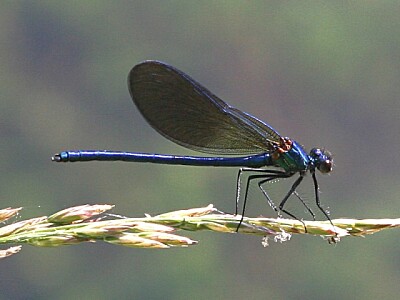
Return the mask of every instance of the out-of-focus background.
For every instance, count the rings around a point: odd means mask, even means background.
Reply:
[[[205,168],[123,163],[89,163],[55,164],[49,158],[58,151],[76,149],[101,149],[180,154],[194,153],[170,142],[159,135],[145,122],[131,101],[126,84],[127,75],[132,66],[146,59],[162,60],[184,71],[230,104],[265,120],[283,135],[292,137],[309,149],[315,146],[326,147],[334,154],[335,170],[330,176],[319,176],[322,201],[333,217],[372,218],[399,218],[400,134],[400,4],[396,1],[169,1],[67,2],[55,1],[27,2],[2,2],[0,12],[0,191],[1,207],[24,207],[21,218],[46,215],[70,206],[88,203],[115,203],[114,213],[132,217],[212,204],[229,213],[234,211],[236,169]],[[22,253],[1,261],[0,299],[295,299],[396,299],[400,292],[399,231],[392,230],[364,238],[346,238],[336,246],[330,246],[318,237],[294,236],[290,242],[262,247],[260,238],[241,235],[220,235],[206,232],[187,234],[201,243],[187,249],[149,250],[127,248],[98,243],[56,248],[37,248],[24,245]],[[257,189],[252,188],[247,215],[275,216]],[[304,198],[313,205],[312,185],[308,180],[300,189]],[[286,180],[270,186],[278,196],[292,181]],[[289,207],[301,217],[310,218],[292,198]]]

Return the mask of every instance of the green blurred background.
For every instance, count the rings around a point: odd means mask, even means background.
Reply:
[[[230,213],[234,211],[236,170],[120,163],[93,163],[55,164],[49,159],[55,152],[73,149],[102,149],[183,154],[194,154],[160,137],[142,118],[130,99],[126,82],[127,75],[132,66],[146,59],[162,60],[186,72],[227,102],[268,122],[282,134],[292,137],[309,148],[316,146],[325,147],[334,153],[335,169],[331,176],[319,176],[323,204],[330,209],[332,217],[375,218],[399,218],[398,186],[400,171],[400,80],[400,5],[398,1],[85,1],[64,2],[60,1],[4,1],[0,6],[0,191],[1,207],[24,207],[21,218],[46,215],[70,206],[88,203],[116,203],[113,213],[129,216],[141,216],[214,203],[220,209]],[[133,249],[98,243],[56,248],[39,248],[24,246],[20,254],[1,261],[0,299],[353,299],[396,299],[400,292],[399,231],[392,230],[365,238],[346,238],[336,246],[330,246],[318,237],[293,236],[290,242],[262,247],[260,237],[239,235],[220,235],[206,232],[187,235],[200,241],[200,245],[186,249],[154,250]],[[275,216],[259,192],[254,187],[250,194],[248,215]],[[300,191],[309,203],[313,203],[312,185],[308,180]],[[304,209],[293,201],[288,206],[306,219]],[[287,188],[288,180],[272,186]]]

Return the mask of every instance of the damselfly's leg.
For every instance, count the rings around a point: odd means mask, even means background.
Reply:
[[[277,208],[270,198],[268,194],[262,186],[264,183],[278,177],[275,177],[273,178],[261,181],[258,184],[263,193],[267,199],[268,200],[268,204],[278,213],[278,217],[282,217],[282,216],[279,209]],[[295,189],[293,193],[296,196],[307,210],[314,220],[316,219],[314,213],[305,201],[299,194]],[[279,176],[278,178],[284,178],[283,176]],[[292,175],[289,175],[285,177],[289,177]],[[286,198],[285,203],[287,200]]]
[[[332,226],[334,228],[335,228],[333,222],[332,222],[330,217],[327,211],[324,210],[321,205],[319,197],[319,188],[315,173],[314,171],[312,174],[312,175],[314,186],[315,194],[316,204],[319,209],[325,216]],[[335,234],[337,235],[336,231]]]
[[[263,187],[264,184],[272,180],[282,178],[287,178],[292,176],[291,174],[283,173],[281,174],[272,174],[268,177],[258,182],[258,185],[260,189],[266,198],[269,205],[273,210],[277,213],[278,217],[282,217],[281,213],[280,211],[272,200],[269,196],[267,192]]]
[[[290,216],[291,216],[297,219],[298,218],[294,217],[291,213],[289,213],[285,210],[283,208],[285,204],[289,198],[295,191],[297,187],[298,187],[302,180],[303,180],[304,176],[300,176],[293,184],[292,186],[281,202],[279,206],[279,210],[283,211],[284,212]]]
[[[281,178],[288,177],[285,172],[280,171],[276,170],[268,170],[256,168],[240,168],[238,172],[237,179],[236,202],[235,214],[238,214],[240,198],[242,194],[242,177],[245,172],[249,172],[258,173],[258,175],[251,175],[247,178],[245,186],[244,199],[244,201],[246,201],[248,192],[249,185],[251,180],[258,178],[265,178],[268,180],[266,181],[276,178]]]
[[[241,168],[238,173],[237,180],[236,206],[235,212],[236,216],[238,214],[240,198],[241,194],[242,182],[242,177],[245,172],[251,172],[259,174],[253,174],[248,176],[246,182],[244,192],[244,199],[241,219],[238,226],[236,232],[238,230],[243,220],[247,202],[247,198],[249,186],[251,181],[255,179],[264,179],[264,181],[273,180],[271,179],[279,178],[288,177],[287,173],[281,171],[275,170],[269,170],[253,168]],[[276,208],[275,204],[272,201],[268,196],[262,188],[264,195],[266,195],[268,202],[271,206]]]
[[[296,189],[304,178],[304,175],[300,175],[300,177],[295,181],[290,189],[281,202],[279,206],[279,210],[285,213],[293,218],[297,220],[299,220],[296,216],[284,209],[284,206],[287,201],[291,195],[295,192]]]
[[[262,186],[265,183],[275,178],[270,178],[272,179],[268,179],[261,181],[258,183],[260,188],[267,199],[271,207],[277,212],[278,216],[278,217],[282,217],[281,212],[281,210],[277,208],[270,198],[268,194]],[[298,193],[295,189],[293,193],[297,198],[298,198],[308,211],[315,221],[315,215],[311,209],[312,208],[309,208],[307,204]],[[285,210],[282,209],[282,211],[292,217],[293,217],[298,220],[301,221],[291,213],[289,213]],[[288,198],[287,196],[287,199],[284,199],[285,203],[286,202]],[[291,176],[290,174],[286,177],[290,177]],[[280,207],[282,204],[281,202],[281,204]]]
[[[300,176],[293,184],[289,191],[285,196],[281,202],[279,206],[279,211],[281,211],[293,218],[299,221],[303,224],[305,230],[307,233],[307,229],[305,223],[300,219],[296,217],[296,216],[285,209],[283,208],[285,204],[291,195],[296,192],[296,189],[300,184],[304,177],[304,175],[300,175]],[[306,205],[304,201],[301,202],[305,205]]]
[[[269,196],[265,189],[263,188],[262,184],[269,181],[273,179],[274,178],[269,178],[271,179],[265,180],[258,182],[258,185],[260,189],[266,198],[267,200],[267,202],[272,209],[277,213],[278,217],[282,217],[281,213],[280,212],[275,204]]]
[[[316,220],[315,215],[314,213],[304,200],[298,193],[297,191],[293,191],[295,192],[293,193],[301,202],[305,207],[312,217],[314,221]]]

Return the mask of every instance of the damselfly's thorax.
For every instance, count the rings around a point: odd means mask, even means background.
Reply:
[[[283,168],[287,172],[293,173],[302,172],[309,170],[314,171],[316,167],[321,173],[328,173],[332,171],[333,165],[333,160],[331,154],[325,150],[317,148],[313,148],[308,155],[303,146],[287,137],[281,137],[279,141],[275,145],[275,150],[272,151],[271,156],[272,160],[276,166]]]

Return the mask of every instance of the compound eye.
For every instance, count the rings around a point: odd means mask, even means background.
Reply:
[[[323,149],[317,148],[313,148],[310,152],[310,156],[314,161],[316,167],[321,173],[325,174],[331,172],[333,168],[333,161],[332,156],[330,152]]]
[[[317,167],[320,172],[324,174],[331,172],[333,167],[333,161],[328,159],[319,164],[318,167]]]

